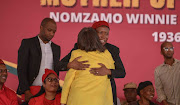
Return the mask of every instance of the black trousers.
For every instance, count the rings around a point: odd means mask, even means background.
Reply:
[[[113,96],[113,101],[114,105],[117,105],[117,98],[116,87],[115,80],[114,79],[110,79],[111,83],[112,90]]]

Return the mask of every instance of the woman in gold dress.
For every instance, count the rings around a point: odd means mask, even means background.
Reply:
[[[78,43],[78,49],[72,52],[70,62],[76,58],[80,56],[83,56],[78,60],[81,61],[89,61],[86,63],[90,64],[90,67],[85,70],[80,70],[70,69],[67,73],[64,82],[63,88],[62,90],[61,105],[113,105],[112,90],[110,80],[107,76],[108,75],[102,76],[98,76],[94,75],[89,72],[90,68],[95,68],[100,67],[101,64],[103,64],[109,69],[114,69],[114,61],[109,51],[104,47],[103,46],[100,41],[96,31],[92,28],[88,27],[89,28],[83,28],[80,32],[79,31],[77,45]]]

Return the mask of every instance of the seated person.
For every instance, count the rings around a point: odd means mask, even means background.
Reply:
[[[132,83],[128,83],[124,85],[124,90],[123,88],[125,99],[126,97],[126,100],[122,100],[121,103],[121,105],[127,105],[132,102],[137,101],[137,85],[135,83],[131,82]]]
[[[132,102],[128,105],[158,105],[154,103],[153,104],[152,100],[154,96],[154,91],[155,93],[154,88],[152,82],[148,81],[144,81],[146,82],[141,82],[138,87],[137,89],[137,93],[140,97],[140,100],[133,102]]]
[[[88,28],[85,27],[79,32],[78,37],[77,44],[79,49],[75,50],[72,51],[70,62],[74,60],[76,58],[80,56],[82,57],[77,61],[88,61],[88,64],[90,64],[89,68],[84,69],[86,70],[82,70],[70,69],[67,73],[64,82],[63,88],[62,90],[61,105],[109,105],[113,105],[113,99],[112,92],[111,83],[109,78],[107,78],[107,75],[101,76],[98,75],[99,71],[96,71],[96,75],[91,74],[90,72],[90,68],[95,68],[100,67],[104,68],[106,67],[109,69],[113,69],[115,68],[113,59],[110,52],[102,45],[100,41],[96,31],[92,28],[88,27]]]
[[[4,62],[0,59],[0,105],[18,105],[17,97],[16,93],[4,85],[4,84],[6,81],[8,75],[6,66],[5,66]]]
[[[43,86],[42,86],[40,91],[36,95],[31,98],[33,99],[30,99],[29,104],[30,105],[60,105],[60,97],[61,97],[59,84],[59,80],[57,74],[56,75],[55,71],[47,69],[45,69],[45,73],[42,77]]]

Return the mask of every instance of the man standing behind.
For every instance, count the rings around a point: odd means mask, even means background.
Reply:
[[[124,78],[126,74],[123,64],[119,55],[120,52],[118,47],[115,46],[111,44],[107,43],[109,36],[109,34],[110,28],[108,23],[104,21],[97,21],[99,22],[95,22],[92,26],[96,31],[103,46],[106,47],[111,54],[112,57],[114,61],[115,69],[107,69],[105,65],[100,63],[99,65],[102,67],[98,68],[91,68],[90,73],[97,76],[101,76],[108,75],[108,78],[110,78],[111,84],[113,95],[113,101],[115,105],[117,105],[117,100],[116,85],[114,79],[115,78]],[[67,70],[71,68],[73,69],[80,70],[84,70],[89,67],[89,64],[85,63],[89,61],[83,61],[79,62],[78,60],[81,56],[76,58],[71,62],[69,62],[69,60],[71,56],[71,52],[74,50],[78,49],[77,43],[76,43],[70,53],[64,57],[61,61],[60,63],[59,61],[58,67],[58,69],[60,65],[61,70]]]
[[[8,75],[6,66],[5,66],[4,62],[0,59],[0,105],[18,105],[17,97],[16,93],[4,85],[4,84],[6,81]]]
[[[45,68],[52,69],[58,74],[59,74],[58,70],[54,69],[60,58],[60,46],[57,45],[52,42],[51,39],[53,38],[57,28],[56,24],[54,20],[49,18],[46,18],[42,20],[40,27],[40,33],[36,36],[32,38],[22,40],[21,45],[18,51],[18,65],[17,69],[18,73],[19,84],[17,92],[19,94],[25,94],[25,101],[28,102],[33,95],[37,93],[42,85],[42,76],[44,73]]]
[[[163,103],[165,105],[180,105],[180,72],[180,61],[176,59],[173,58],[174,51],[174,47],[173,47],[172,43],[168,42],[165,42],[161,44],[161,53],[164,57],[164,63],[159,66],[155,69],[155,85],[157,92],[158,97],[158,101]]]

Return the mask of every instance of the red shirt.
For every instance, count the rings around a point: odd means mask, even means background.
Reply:
[[[3,85],[1,90],[0,91],[0,105],[18,105],[17,97],[16,93],[4,85]]]
[[[60,105],[60,101],[61,95],[60,93],[57,94],[54,100],[47,100],[45,97],[45,93],[37,97],[35,97],[31,99],[30,100],[28,104],[31,105]]]

